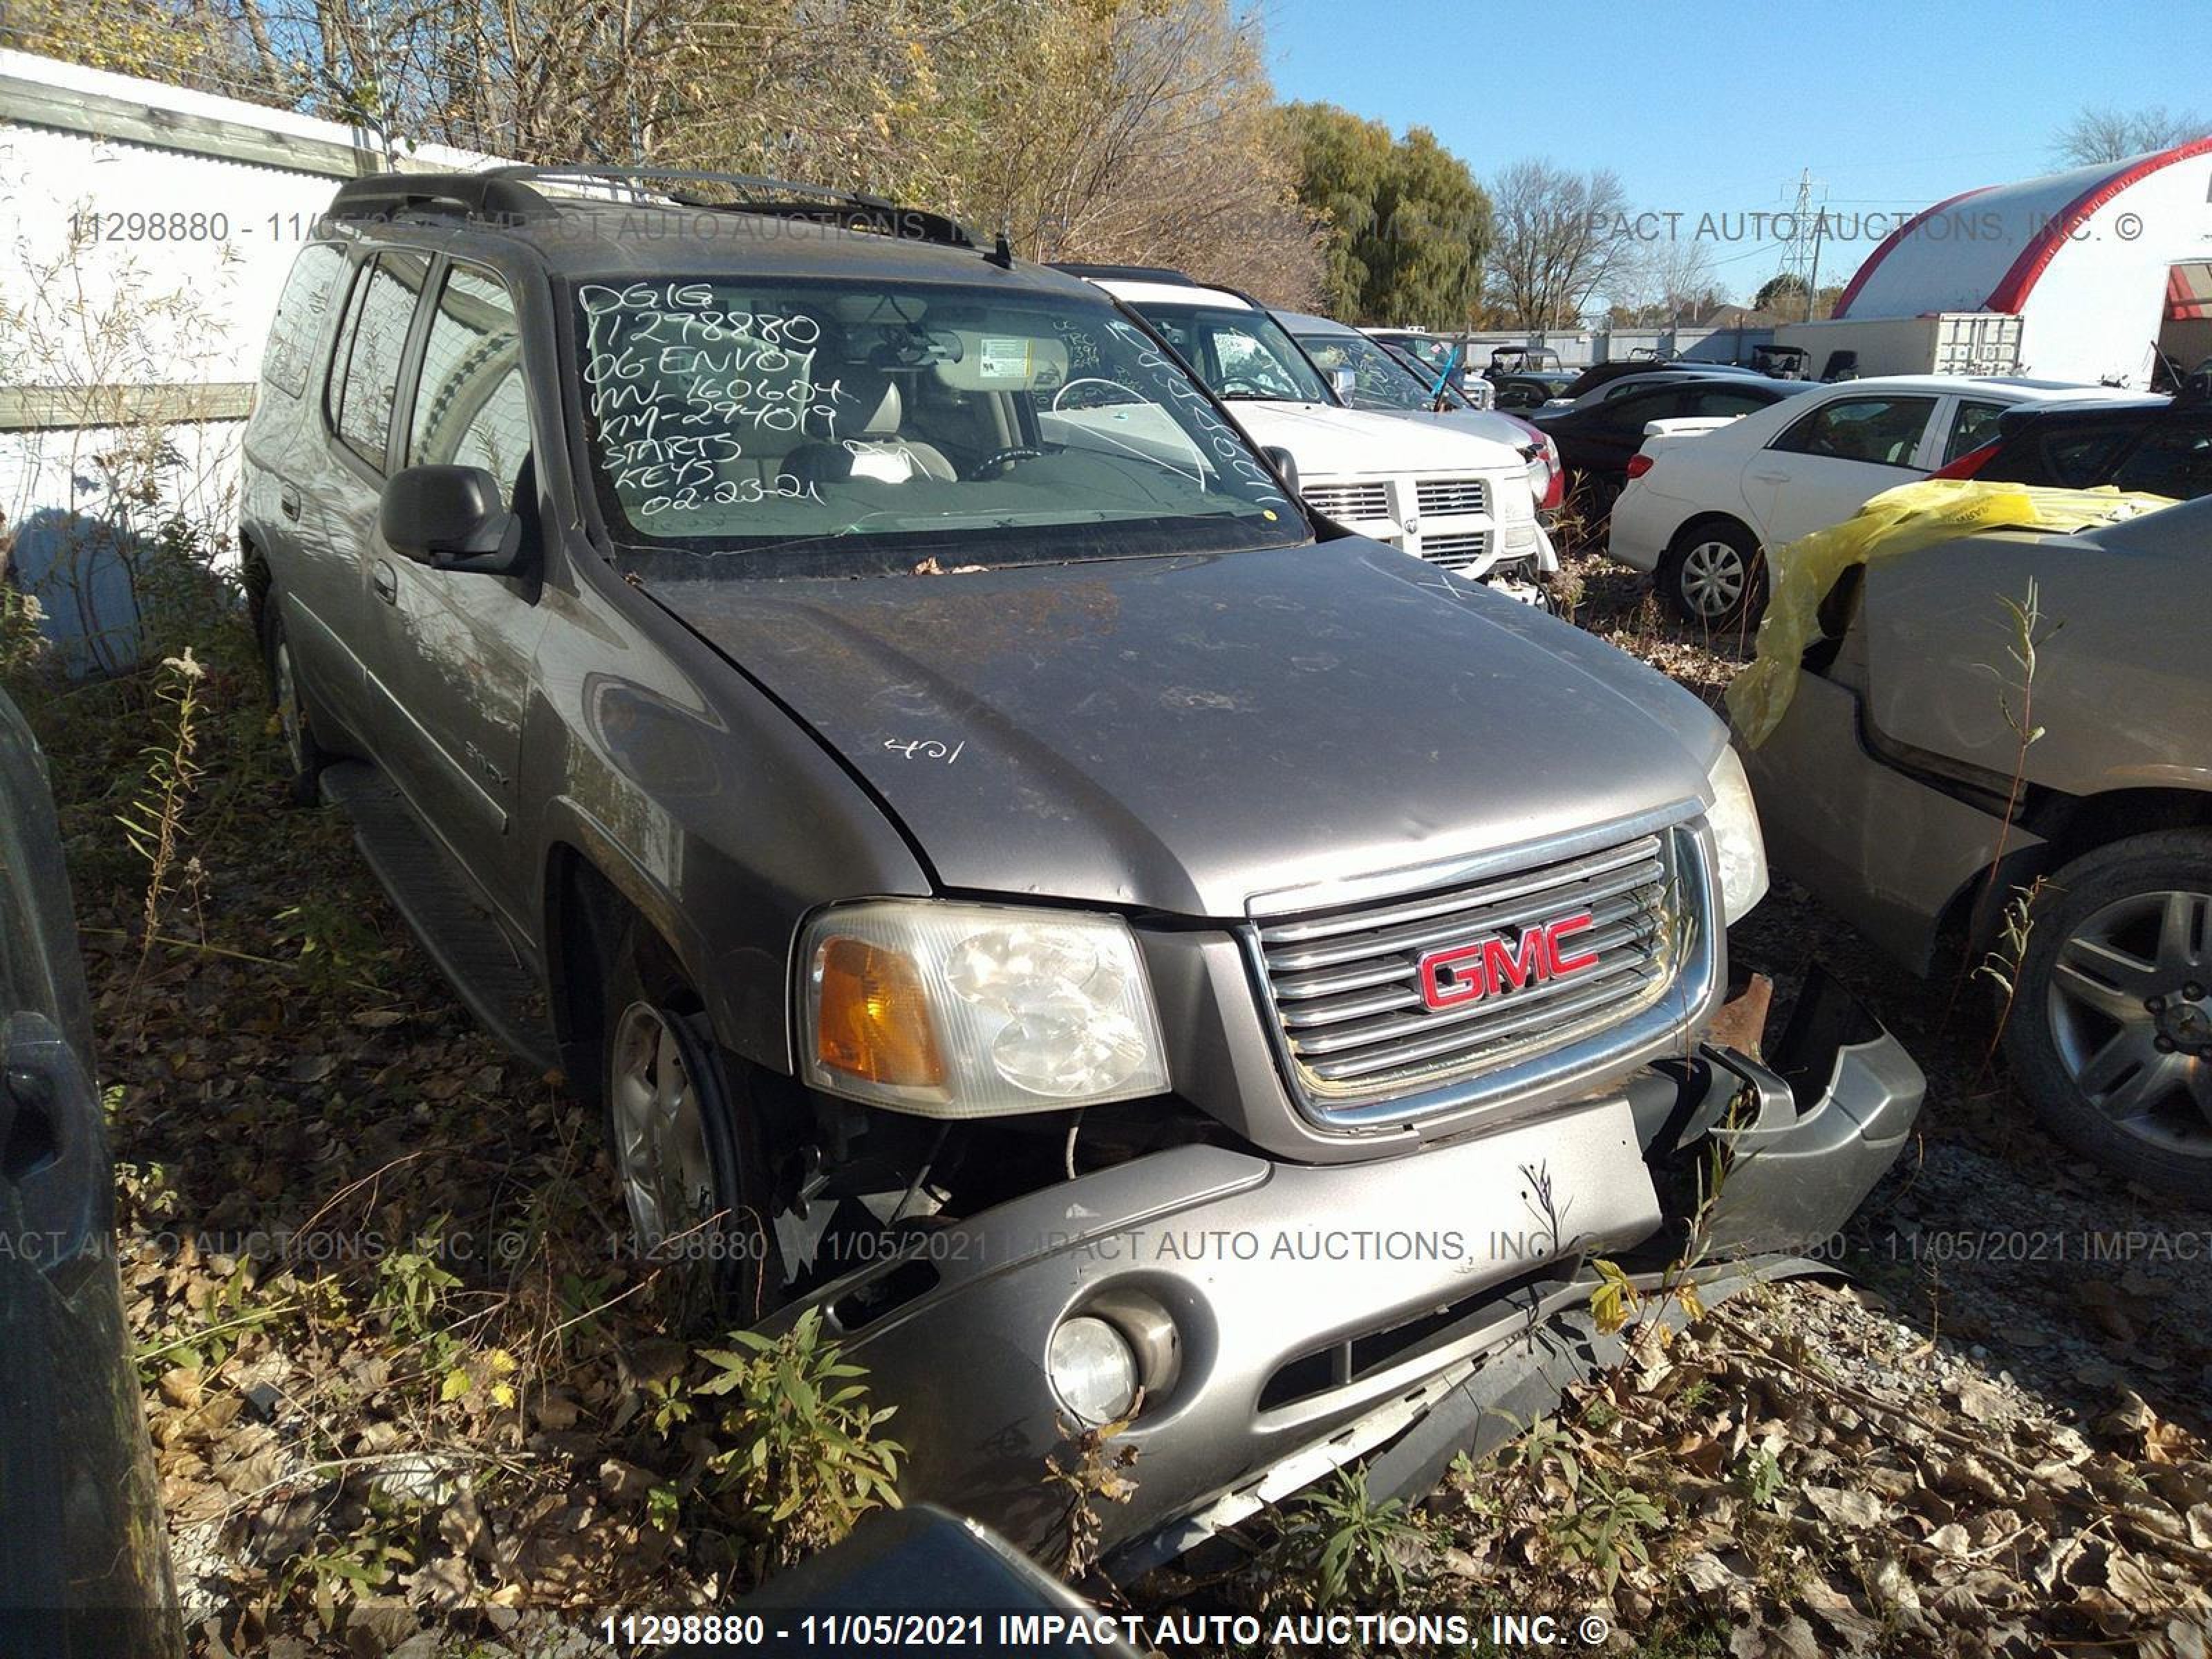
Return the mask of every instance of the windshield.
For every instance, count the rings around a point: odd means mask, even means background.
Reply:
[[[1146,301],[1133,307],[1166,340],[1216,394],[1225,401],[1254,400],[1328,403],[1334,401],[1325,384],[1279,323],[1270,315],[1249,307]]]
[[[1297,336],[1300,344],[1324,374],[1333,375],[1340,368],[1350,368],[1355,375],[1352,403],[1355,408],[1388,412],[1427,412],[1435,406],[1429,383],[1369,336],[1354,333],[1329,333]]]
[[[840,575],[959,565],[1231,550],[1304,541],[1309,526],[1271,474],[1177,365],[1101,298],[921,285],[673,279],[576,285],[581,400],[596,495],[611,534],[629,551],[683,558],[685,575]]]

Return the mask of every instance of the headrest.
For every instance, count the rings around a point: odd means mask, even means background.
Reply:
[[[885,436],[896,433],[903,416],[902,400],[896,380],[881,368],[865,363],[845,364],[833,379],[834,393],[830,399],[829,437],[835,441],[850,438]]]

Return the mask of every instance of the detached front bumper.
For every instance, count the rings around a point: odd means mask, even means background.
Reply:
[[[1048,1457],[1068,1468],[1072,1424],[1045,1371],[1053,1331],[1072,1315],[1110,1318],[1132,1302],[1170,1318],[1139,1350],[1170,1361],[1115,1447],[1135,1449],[1131,1502],[1098,1504],[1107,1553],[1129,1571],[1164,1559],[1345,1462],[1382,1448],[1401,1490],[1433,1480],[1488,1407],[1556,1388],[1576,1362],[1558,1333],[1588,1307],[1591,1257],[1661,1261],[1684,1224],[1681,1173],[1716,1134],[1732,1138],[1735,1153],[1713,1224],[1735,1253],[1799,1250],[1826,1241],[1893,1159],[1918,1109],[1923,1079],[1899,1047],[1824,980],[1810,987],[1771,1064],[1717,1048],[1640,1073],[1625,1091],[1527,1124],[1382,1161],[1315,1167],[1202,1145],[1153,1154],[1018,1200],[930,1237],[924,1250],[848,1275],[811,1298],[881,1404],[897,1406],[893,1431],[909,1453],[902,1492],[960,1509],[1033,1549],[1064,1534],[1066,1493],[1044,1484]]]

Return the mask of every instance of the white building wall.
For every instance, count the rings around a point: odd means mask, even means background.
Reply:
[[[386,152],[366,131],[14,52],[0,52],[0,532],[13,546],[0,562],[40,599],[66,656],[86,668],[126,659],[132,619],[118,545],[180,516],[214,540],[228,541],[234,520],[239,444],[269,318],[293,258],[341,179],[386,168]],[[116,454],[157,433],[162,441],[154,503],[123,502],[108,488]],[[402,170],[484,167],[497,159],[427,145],[392,158]],[[150,407],[162,424],[118,431],[111,422]]]

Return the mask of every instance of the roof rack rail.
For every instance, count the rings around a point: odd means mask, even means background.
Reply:
[[[479,176],[527,189],[529,184],[630,185],[632,199],[642,202],[654,197],[686,207],[708,210],[742,212],[812,222],[967,248],[983,246],[966,227],[945,214],[907,206],[878,196],[772,177],[708,171],[594,164],[535,166],[515,164],[492,168]],[[723,200],[683,185],[719,185],[736,192],[734,199]]]

